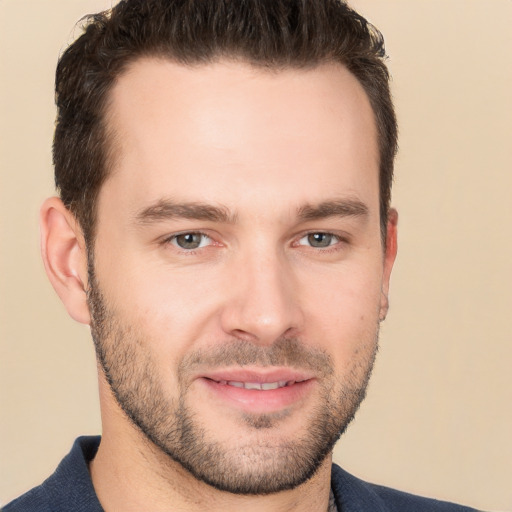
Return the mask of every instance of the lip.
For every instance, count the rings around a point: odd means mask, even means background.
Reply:
[[[233,407],[247,413],[264,414],[283,411],[303,401],[311,391],[316,381],[314,376],[306,372],[289,368],[274,368],[248,368],[224,369],[208,372],[195,378],[197,383],[205,388],[208,393],[215,401],[223,406]],[[227,384],[230,382],[239,383],[263,384],[280,383],[280,387],[273,389],[248,389]]]
[[[300,382],[312,379],[315,376],[310,373],[285,367],[274,367],[270,368],[244,368],[222,369],[206,372],[198,377],[207,378],[218,382],[225,381],[249,382],[266,383],[284,381],[288,382],[291,381]]]

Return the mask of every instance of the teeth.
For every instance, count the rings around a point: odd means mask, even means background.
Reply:
[[[229,385],[234,387],[247,389],[250,390],[261,390],[265,391],[268,390],[272,390],[284,387],[290,385],[294,383],[294,381],[282,381],[267,383],[238,382],[236,381],[222,381],[219,383]]]
[[[262,384],[258,383],[244,383],[243,386],[246,389],[254,389],[261,390],[262,388]]]

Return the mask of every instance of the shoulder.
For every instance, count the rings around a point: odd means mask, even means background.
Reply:
[[[390,511],[395,512],[407,510],[408,511],[428,512],[432,511],[445,512],[466,512],[475,511],[475,509],[449,502],[423,497],[377,485],[371,485],[374,490],[387,505]]]
[[[100,443],[100,437],[81,437],[76,440],[71,451],[61,462],[54,473],[40,485],[34,488],[2,508],[0,512],[63,512],[71,510],[78,512],[102,512],[89,476],[88,463],[94,456]]]
[[[51,512],[51,510],[48,496],[45,490],[44,484],[39,485],[8,504],[1,509],[1,512]]]
[[[355,511],[390,512],[475,512],[475,509],[456,504],[418,496],[386,487],[369,483],[359,479],[348,473],[333,463],[332,472],[332,487],[339,509],[349,512]]]

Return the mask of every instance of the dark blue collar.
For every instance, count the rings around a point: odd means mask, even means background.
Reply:
[[[54,474],[43,483],[52,507],[52,512],[68,512],[72,510],[78,512],[104,512],[95,492],[89,472],[88,464],[95,456],[101,440],[101,436],[84,436],[76,439],[70,453],[62,460]]]

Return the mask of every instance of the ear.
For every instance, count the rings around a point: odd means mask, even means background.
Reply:
[[[72,318],[81,323],[90,324],[90,316],[86,298],[87,282],[87,253],[83,236],[80,226],[74,216],[56,196],[46,200],[43,204],[40,212],[41,252],[46,272],[55,290]]]
[[[388,215],[385,252],[384,257],[384,263],[381,296],[380,313],[379,317],[382,322],[385,319],[387,315],[389,307],[389,285],[391,273],[397,252],[397,235],[398,213],[395,209],[390,209]]]

